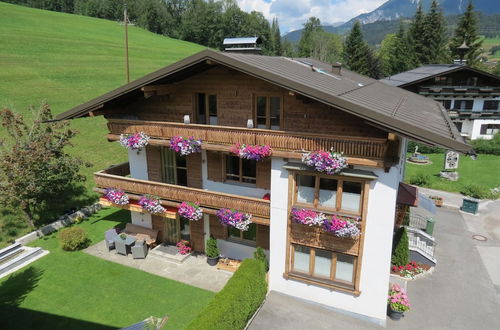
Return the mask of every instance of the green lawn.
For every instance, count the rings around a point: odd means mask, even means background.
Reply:
[[[490,59],[500,59],[500,51],[498,51],[494,54],[492,55],[490,54],[490,50],[493,46],[497,46],[500,45],[500,38],[485,38],[483,39],[483,43],[482,45],[484,49],[484,54]]]
[[[124,48],[124,28],[119,23],[95,18],[34,9],[0,2],[0,107],[9,107],[29,116],[28,106],[32,105],[37,106],[46,100],[52,107],[54,114],[60,113],[113,89],[125,83]],[[56,219],[61,212],[69,208],[88,204],[90,199],[94,197],[89,188],[93,185],[92,173],[109,165],[121,162],[126,159],[126,152],[116,143],[110,143],[104,138],[107,131],[104,118],[75,119],[71,125],[81,132],[73,141],[75,147],[68,151],[92,163],[93,167],[82,169],[87,181],[82,190],[66,194],[69,198],[63,199],[48,212],[44,216],[41,222],[49,222]],[[135,79],[204,49],[202,46],[157,35],[136,27],[131,27],[129,31],[129,46],[131,78]],[[6,240],[19,236],[26,232],[28,228],[16,224],[18,216],[0,210],[0,246],[5,245]],[[4,133],[0,129],[0,139]]]
[[[439,177],[439,172],[443,169],[444,159],[444,154],[429,154],[428,156],[433,163],[430,165],[418,165],[406,163],[405,181],[408,182],[410,178],[418,173],[428,174],[431,179],[429,188],[453,192],[459,192],[461,187],[466,184],[475,183],[488,188],[494,188],[500,186],[500,156],[482,154],[478,155],[477,160],[473,160],[467,156],[460,155],[458,173],[459,171],[459,180],[454,182]]]
[[[214,295],[212,292],[193,287],[144,272],[100,259],[80,251],[74,252],[66,252],[59,247],[56,234],[35,241],[32,245],[51,251],[48,255],[0,281],[0,328],[5,329],[112,329],[126,326],[142,320],[150,316],[162,317],[168,315],[167,329],[181,329],[189,323]],[[123,210],[105,209],[78,225],[86,229],[93,243],[102,240],[104,231],[118,224],[129,221],[129,213]]]

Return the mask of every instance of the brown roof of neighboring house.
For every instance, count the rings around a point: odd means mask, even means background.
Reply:
[[[444,109],[439,103],[405,90],[387,85],[378,81],[355,73],[342,68],[340,75],[332,73],[331,65],[309,59],[301,59],[232,53],[223,53],[210,50],[205,50],[154,72],[74,108],[57,116],[56,119],[67,119],[85,116],[109,102],[136,91],[142,87],[160,80],[176,77],[182,77],[183,72],[197,66],[208,65],[207,61],[225,66],[269,82],[357,116],[384,129],[418,141],[441,146],[462,152],[469,152],[472,148],[465,143]]]
[[[401,182],[399,184],[396,203],[398,204],[402,204],[412,206],[417,206],[418,204],[418,192],[417,187]]]

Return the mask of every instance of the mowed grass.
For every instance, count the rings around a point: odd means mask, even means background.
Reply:
[[[491,48],[495,46],[500,46],[500,38],[485,38],[484,37],[482,46],[484,49],[486,56],[491,59],[500,59],[500,51],[495,52],[495,54],[491,55],[490,52]]]
[[[68,252],[61,249],[58,242],[57,233],[31,243],[50,251],[50,253],[26,267],[0,280],[0,318],[3,329],[116,329],[138,322],[150,316],[162,317],[168,315],[167,329],[183,329],[209,301],[213,297],[214,293],[94,257],[82,251]],[[87,220],[77,225],[85,229],[94,244],[102,240],[106,230],[129,220],[129,212],[113,209],[104,209]]]
[[[473,160],[467,156],[461,155],[459,161],[459,166],[458,170],[459,176],[459,180],[455,181],[451,181],[439,177],[439,173],[443,169],[444,161],[444,154],[429,154],[432,165],[417,165],[406,162],[405,182],[409,182],[410,178],[418,173],[423,173],[429,175],[430,181],[429,188],[453,192],[460,192],[461,187],[465,185],[475,183],[491,189],[500,186],[500,156],[479,154],[477,160]]]
[[[7,107],[31,117],[28,106],[38,107],[44,101],[51,105],[54,115],[60,113],[120,86],[126,83],[124,53],[124,27],[117,22],[81,16],[34,9],[0,2],[0,108]],[[41,223],[53,221],[62,211],[85,204],[94,196],[91,191],[93,184],[92,173],[106,167],[126,160],[127,152],[116,143],[108,143],[105,137],[107,131],[105,120],[100,117],[73,120],[71,125],[81,133],[73,141],[74,147],[68,149],[69,153],[79,156],[94,165],[82,170],[87,179],[80,196],[72,196],[72,201],[62,198],[59,209],[54,209],[52,214],[42,214]],[[132,80],[193,54],[204,49],[202,46],[157,35],[136,27],[129,27],[129,49],[131,76]],[[25,233],[28,229],[24,226],[16,224],[17,215],[0,211],[0,246],[4,245],[7,240]],[[0,140],[6,131],[0,129]]]

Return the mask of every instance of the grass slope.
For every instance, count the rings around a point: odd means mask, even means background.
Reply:
[[[405,182],[409,182],[410,178],[418,173],[423,173],[430,176],[430,181],[429,188],[453,192],[459,192],[461,187],[467,184],[475,183],[488,188],[494,188],[500,186],[500,178],[498,170],[500,167],[500,156],[483,154],[479,154],[477,160],[473,160],[469,157],[462,155],[459,160],[459,180],[454,182],[439,177],[439,173],[443,169],[444,159],[444,154],[429,154],[432,165],[417,165],[406,162]]]
[[[122,85],[125,81],[124,50],[124,28],[119,23],[100,19],[28,8],[0,2],[0,58],[1,68],[0,91],[0,107],[9,107],[29,116],[28,106],[32,105],[37,106],[46,100],[52,107],[54,114],[60,113]],[[136,27],[131,27],[129,31],[129,47],[131,79],[136,79],[146,74],[204,49],[202,46],[157,35]],[[74,120],[71,124],[81,132],[74,140],[74,147],[69,151],[92,163],[92,167],[83,170],[87,180],[85,186],[88,192],[93,183],[92,173],[109,165],[118,163],[126,159],[126,152],[115,143],[108,143],[104,137],[107,131],[104,118],[85,118]],[[2,214],[0,209],[0,245],[7,239],[23,233],[23,228],[15,225],[15,219]],[[54,210],[54,214],[46,214],[45,222],[49,221],[59,213],[69,207],[88,202],[86,194],[82,194],[69,203],[61,202],[61,210]]]
[[[209,303],[214,293],[204,290],[91,256],[82,251],[72,252],[63,251],[59,246],[56,234],[38,240],[31,244],[50,251],[48,255],[0,281],[0,318],[5,329],[111,329],[120,328],[140,321],[150,316],[162,317],[168,315],[167,329],[182,329]],[[103,239],[103,231],[130,219],[127,211],[112,209],[105,209],[78,225],[87,230],[93,244]]]

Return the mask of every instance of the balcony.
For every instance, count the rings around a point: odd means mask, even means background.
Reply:
[[[246,213],[252,214],[254,223],[269,225],[270,209],[270,202],[266,200],[217,192],[194,188],[162,183],[158,182],[135,179],[126,176],[130,173],[128,162],[98,172],[94,173],[94,178],[97,188],[94,190],[102,194],[105,188],[110,187],[124,190],[129,196],[131,200],[138,200],[141,195],[149,194],[160,197],[162,205],[172,207],[177,207],[182,201],[191,202],[199,202],[204,209],[204,213],[213,214],[218,210],[222,208],[231,208]]]
[[[175,135],[186,136],[193,136],[204,141],[202,148],[209,150],[228,151],[233,144],[240,143],[258,145],[269,145],[273,150],[273,155],[280,157],[301,159],[301,150],[329,150],[333,147],[335,151],[343,152],[350,164],[383,167],[389,146],[389,140],[384,138],[371,138],[344,136],[323,135],[308,133],[301,133],[219,126],[213,126],[167,122],[131,120],[109,119],[108,126],[110,132],[108,140],[118,140],[120,134],[136,133],[142,131],[151,137],[150,145],[169,145],[168,140]]]

